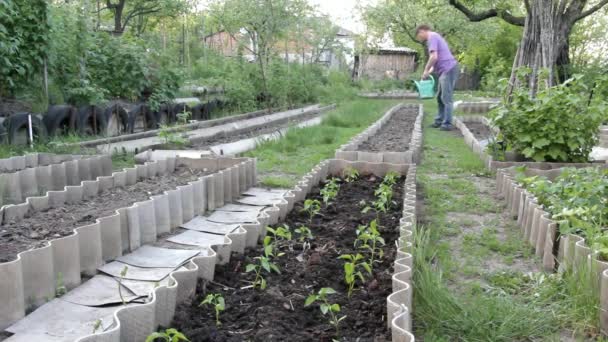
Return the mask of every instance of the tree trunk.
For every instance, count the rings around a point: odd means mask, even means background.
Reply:
[[[107,7],[112,8],[114,12],[114,30],[112,33],[117,36],[121,36],[124,31],[124,28],[122,24],[122,18],[126,0],[121,0],[117,3]],[[109,5],[109,0],[108,1]]]

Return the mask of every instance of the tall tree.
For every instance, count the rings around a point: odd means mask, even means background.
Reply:
[[[478,22],[497,17],[511,24],[524,27],[524,32],[513,66],[509,93],[515,87],[520,85],[516,73],[519,68],[525,67],[532,71],[526,82],[533,97],[542,81],[546,87],[552,86],[569,76],[570,57],[569,50],[570,35],[575,24],[596,12],[608,4],[608,0],[598,0],[591,2],[587,0],[525,0],[514,7],[504,6],[504,1],[486,1],[488,8],[477,11],[469,7],[467,3],[459,0],[448,0],[449,4],[461,12],[472,22]],[[538,77],[546,71],[546,77]],[[519,15],[515,12],[521,12],[526,14]]]
[[[159,16],[175,16],[185,9],[187,4],[185,0],[105,0],[105,7],[99,9],[98,12],[104,11],[108,11],[112,12],[114,30],[111,32],[115,35],[122,35],[131,21],[137,19],[139,23],[138,27],[141,28],[142,22],[146,16],[152,15]]]

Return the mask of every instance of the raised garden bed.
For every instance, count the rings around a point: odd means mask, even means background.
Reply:
[[[296,203],[292,211],[275,229],[288,225],[295,239],[278,243],[276,248],[286,255],[272,259],[282,273],[265,274],[266,291],[252,288],[253,274],[246,272],[247,265],[255,263],[255,258],[264,255],[264,247],[260,246],[237,258],[232,258],[230,263],[216,268],[213,282],[198,283],[196,298],[177,307],[175,319],[170,326],[178,329],[192,340],[202,341],[283,340],[306,341],[330,341],[337,336],[335,330],[328,322],[328,318],[320,313],[317,305],[305,307],[304,302],[307,296],[327,286],[337,291],[328,300],[341,306],[339,316],[347,316],[341,323],[340,340],[407,341],[414,338],[409,332],[409,318],[395,314],[405,307],[410,308],[411,292],[403,277],[409,281],[409,269],[405,260],[411,261],[409,254],[396,265],[397,277],[392,270],[395,255],[403,252],[409,232],[406,227],[411,225],[414,218],[412,205],[415,171],[409,168],[407,186],[402,176],[394,187],[393,205],[386,213],[362,212],[364,202],[369,205],[378,198],[373,194],[383,181],[382,175],[390,168],[404,172],[409,167],[385,164],[375,164],[376,172],[368,169],[367,163],[357,163],[359,167],[364,166],[359,178],[350,182],[342,180],[337,196],[329,205],[321,205],[320,211],[311,218],[308,212],[303,211],[304,202]],[[354,246],[358,227],[368,225],[376,218],[380,224],[379,230],[386,243],[382,248],[384,254],[375,264],[372,277],[366,274],[366,281],[348,297],[343,278],[343,260],[338,259],[339,255],[366,253],[361,249]],[[222,326],[216,326],[216,318],[212,309],[199,306],[209,293],[220,293],[225,299],[226,311],[222,313]],[[313,238],[297,241],[295,229],[304,226],[310,228]],[[323,201],[319,186],[315,186],[306,200]],[[343,175],[344,167],[329,172],[329,177]],[[332,159],[331,163],[349,165]],[[388,301],[389,307],[388,314],[385,305]],[[403,188],[406,193],[399,194]]]
[[[585,270],[590,270],[593,276],[589,281],[595,282],[600,294],[600,328],[604,334],[608,333],[608,296],[604,295],[608,292],[608,261],[602,259],[598,251],[593,250],[582,236],[571,234],[560,236],[560,222],[554,218],[550,211],[541,204],[539,200],[516,180],[517,168],[500,169],[497,174],[497,187],[500,195],[504,197],[507,203],[507,207],[516,219],[525,240],[535,248],[536,255],[542,259],[543,267],[548,271],[553,271],[558,269]],[[562,168],[547,170],[528,168],[525,171],[526,176],[536,176],[545,177],[551,181],[556,178],[563,172]]]
[[[419,159],[422,141],[422,125],[423,110],[421,105],[413,104],[399,104],[388,111],[384,116],[363,132],[352,139],[349,143],[342,146],[336,152],[336,158],[353,161],[385,162],[392,163],[415,163]]]
[[[477,115],[472,115],[468,116],[463,116],[455,117],[453,121],[455,127],[460,130],[464,138],[466,144],[481,158],[485,165],[489,170],[494,171],[515,166],[524,166],[532,168],[545,169],[553,169],[563,167],[583,167],[593,165],[593,163],[570,163],[540,162],[526,161],[513,153],[507,152],[505,156],[505,161],[497,161],[487,150],[487,145],[488,141],[480,138],[484,138],[488,131],[495,133],[488,118]]]
[[[61,190],[66,186],[78,185],[82,181],[93,180],[100,176],[109,176],[112,171],[112,162],[110,156],[50,155],[42,155],[34,154],[28,156],[11,158],[3,160],[15,171],[0,174],[0,205],[24,204],[26,197],[43,195],[48,191],[54,191]],[[4,205],[0,211],[5,209]]]
[[[491,110],[500,103],[497,99],[494,101],[456,101],[454,104],[454,110],[460,112],[467,114],[485,114]]]
[[[72,227],[72,234],[53,239],[43,246],[19,254],[17,259],[0,264],[0,299],[6,304],[0,312],[0,327],[4,328],[24,316],[26,310],[39,305],[54,297],[59,283],[69,290],[80,284],[84,275],[94,275],[101,265],[143,245],[156,242],[156,236],[168,233],[194,216],[222,205],[254,184],[255,160],[242,158],[178,159],[173,158],[149,163],[119,172],[114,172],[110,177],[99,177],[97,181],[83,182],[80,186],[68,187],[63,191],[64,202],[56,203],[58,207],[66,204],[77,213],[83,214],[99,193],[101,201],[95,202],[96,206],[106,205],[118,209],[113,211],[109,208],[97,208],[99,217],[71,217],[71,213],[59,213],[49,206],[49,195],[45,196],[47,206],[39,209],[61,216],[69,228],[53,225],[60,235],[68,233]],[[131,193],[134,198],[146,200],[134,204],[128,200],[125,191],[115,191],[120,187],[128,187],[132,190],[145,191],[144,195]],[[173,174],[177,163],[191,174],[181,181],[182,174]],[[70,207],[72,202],[86,207]],[[140,186],[136,186],[138,178],[143,180]],[[211,175],[200,177],[208,172],[216,172]],[[216,259],[215,254],[204,257]],[[116,198],[116,204],[111,200],[112,195]],[[245,243],[245,233],[243,237],[242,249]]]

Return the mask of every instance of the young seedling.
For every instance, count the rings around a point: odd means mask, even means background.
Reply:
[[[323,202],[327,207],[331,202],[337,195],[340,188],[340,186],[338,183],[338,179],[336,178],[332,178],[320,191],[321,197],[322,195]]]
[[[292,233],[288,225],[284,224],[283,226],[278,227],[275,229],[268,227],[267,228],[266,227],[268,235],[264,238],[269,238],[275,241],[291,241],[292,239]]]
[[[264,270],[269,273],[273,271],[280,275],[280,269],[276,264],[271,261],[270,256],[262,256],[258,257],[255,257],[256,263],[254,264],[248,264],[246,267],[246,273],[255,272],[255,278],[252,285],[254,289],[259,287],[263,291],[267,286],[267,282],[262,273],[263,269]]]
[[[161,339],[166,342],[171,342],[190,341],[187,337],[176,329],[170,328],[160,332],[155,332],[151,334],[146,338],[145,342],[153,342],[157,340],[157,339]]]
[[[380,234],[376,220],[372,220],[369,226],[360,226],[357,230],[357,238],[354,243],[355,247],[362,249],[368,250],[370,252],[369,265],[373,270],[374,263],[377,262],[376,257],[381,259],[383,256],[383,249],[380,247],[385,245],[385,241]]]
[[[377,212],[381,212],[386,213],[390,208],[392,204],[393,192],[392,186],[385,183],[382,183],[374,193],[377,198],[373,203],[373,205]]]
[[[304,203],[304,208],[301,210],[307,212],[309,216],[309,223],[312,223],[313,218],[320,212],[321,208],[321,202],[318,200],[307,199]]]
[[[67,293],[67,289],[65,286],[63,278],[63,275],[60,271],[57,275],[56,294],[57,297],[60,297],[66,294]]]
[[[352,168],[348,168],[344,170],[343,175],[344,178],[347,183],[350,183],[355,181],[359,178],[360,174],[359,173],[356,169]]]
[[[101,319],[97,319],[94,323],[93,328],[93,334],[95,334],[100,328],[101,330],[102,325],[102,321]]]
[[[213,307],[215,311],[216,321],[216,325],[219,326],[221,325],[220,317],[220,313],[225,310],[225,302],[224,297],[220,294],[208,294],[205,298],[200,304],[199,306],[205,306],[209,305],[213,306]]]
[[[309,228],[305,226],[301,226],[301,227],[295,229],[295,232],[298,236],[297,240],[302,243],[306,241],[306,240],[310,240],[314,239],[312,232]]]
[[[345,274],[344,277],[345,282],[348,288],[348,296],[350,299],[358,278],[363,284],[366,280],[363,274],[360,270],[362,268],[366,270],[371,276],[372,270],[369,264],[365,260],[362,254],[356,253],[358,254],[351,254],[343,255],[339,256],[339,259],[345,260],[344,267]]]
[[[391,187],[395,185],[400,177],[398,173],[391,171],[386,174],[383,180],[383,184],[389,185]]]
[[[316,302],[320,302],[319,307],[321,312],[324,316],[329,313],[329,321],[330,325],[333,325],[336,330],[336,335],[340,336],[339,327],[340,322],[344,320],[347,316],[338,316],[341,308],[339,304],[335,303],[334,304],[330,303],[327,297],[329,295],[337,293],[334,289],[330,288],[321,288],[317,294],[313,294],[307,297],[305,301],[305,306],[309,306]]]

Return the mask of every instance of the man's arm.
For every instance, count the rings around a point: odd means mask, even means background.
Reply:
[[[428,78],[428,77],[432,71],[438,57],[436,51],[431,51],[429,57],[429,58],[425,67],[424,70],[422,77],[424,79]]]

